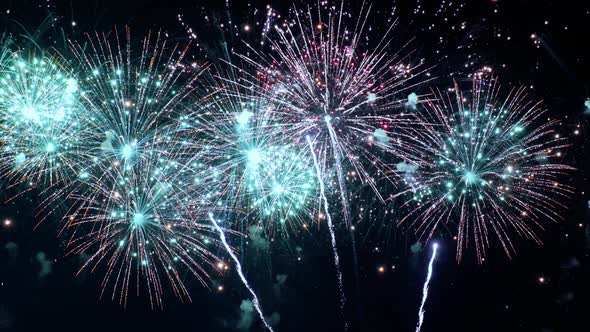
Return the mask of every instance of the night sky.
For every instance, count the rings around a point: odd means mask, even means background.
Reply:
[[[435,237],[440,243],[422,331],[589,331],[587,317],[590,295],[587,284],[590,279],[590,198],[588,130],[590,114],[583,104],[590,96],[590,4],[579,1],[401,1],[374,1],[371,23],[376,34],[386,27],[392,7],[399,22],[393,33],[393,48],[407,44],[413,62],[422,62],[430,76],[413,90],[422,95],[435,86],[442,90],[452,87],[453,79],[468,83],[470,73],[491,67],[503,87],[525,85],[533,99],[542,101],[550,116],[563,120],[560,131],[572,145],[564,151],[564,162],[578,169],[562,181],[576,188],[559,223],[543,222],[542,245],[513,236],[517,254],[508,259],[497,243],[492,243],[484,262],[480,265],[470,249],[460,263],[455,260],[456,243],[444,228]],[[13,331],[264,331],[256,314],[239,309],[249,295],[234,271],[213,278],[207,290],[188,273],[183,278],[193,301],[185,304],[165,289],[163,309],[150,307],[148,297],[131,295],[125,307],[110,299],[110,292],[100,298],[102,270],[78,272],[85,258],[66,254],[65,241],[58,233],[63,223],[56,216],[37,216],[39,199],[34,192],[21,194],[22,187],[12,187],[2,178],[0,190],[0,330]],[[222,56],[222,44],[240,52],[244,47],[243,41],[259,41],[259,20],[267,4],[286,16],[292,1],[88,0],[1,0],[0,5],[0,31],[16,37],[20,48],[50,48],[58,51],[64,47],[64,38],[83,39],[85,33],[109,31],[129,25],[137,40],[150,31],[162,31],[173,41],[189,41],[188,28],[196,34],[190,56],[200,63],[217,63]],[[414,331],[431,247],[421,247],[411,228],[395,226],[403,213],[394,203],[382,205],[367,188],[357,187],[351,206],[356,221],[357,278],[349,233],[340,227],[336,230],[347,302],[344,313],[352,331]],[[311,231],[269,241],[264,247],[242,244],[240,256],[246,273],[276,331],[343,331],[343,318],[339,310],[338,291],[328,230],[321,224]],[[363,1],[345,1],[345,7],[355,13]],[[303,8],[305,1],[293,3]]]

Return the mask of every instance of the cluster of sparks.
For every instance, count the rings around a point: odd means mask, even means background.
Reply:
[[[78,87],[75,78],[44,54],[26,54],[18,52],[6,58],[2,64],[2,76],[0,84],[0,107],[2,111],[2,132],[4,144],[0,156],[2,160],[0,171],[4,176],[16,182],[25,181],[36,184],[42,182],[50,184],[64,180],[65,173],[68,169],[67,159],[75,156],[77,151],[75,129],[80,124],[77,118]]]
[[[434,93],[423,102],[410,89],[422,83],[420,64],[411,64],[404,49],[391,52],[391,24],[376,42],[366,39],[370,8],[363,7],[358,19],[350,19],[341,6],[327,10],[294,10],[294,18],[272,28],[265,23],[263,50],[248,44],[248,52],[231,55],[240,65],[226,58],[221,66],[204,67],[188,60],[189,46],[168,43],[162,35],[148,36],[135,45],[128,30],[107,35],[90,35],[84,43],[70,42],[68,49],[54,54],[13,51],[4,39],[0,56],[0,174],[7,180],[28,190],[38,187],[45,197],[41,209],[57,213],[53,207],[59,201],[67,201],[62,232],[70,253],[88,256],[83,269],[97,270],[104,266],[103,294],[109,290],[124,304],[130,290],[146,288],[153,305],[162,306],[163,284],[168,283],[178,297],[191,299],[179,273],[187,269],[205,285],[210,277],[208,267],[217,265],[216,247],[225,249],[235,262],[243,282],[248,284],[225,233],[241,235],[231,225],[247,222],[260,224],[265,231],[286,235],[302,230],[301,225],[326,220],[330,231],[335,266],[338,271],[342,306],[345,302],[334,228],[340,225],[352,231],[349,186],[369,186],[378,201],[402,196],[403,223],[414,225],[418,235],[430,239],[441,226],[457,225],[457,259],[474,240],[478,259],[483,260],[493,233],[509,255],[513,252],[512,233],[541,242],[535,231],[544,219],[558,220],[557,210],[573,190],[558,180],[572,168],[556,161],[567,144],[556,130],[558,120],[546,120],[538,104],[529,102],[523,88],[515,88],[503,99],[495,79],[475,78],[473,87],[464,95],[458,85],[449,93]],[[377,183],[383,179],[396,185],[400,192],[383,193]],[[248,285],[260,316],[264,320],[257,297]],[[227,221],[222,229],[215,219],[220,214]]]
[[[434,93],[435,97],[424,104],[423,110],[416,114],[418,125],[411,128],[412,133],[408,135],[417,138],[411,145],[417,145],[420,152],[413,167],[402,169],[407,189],[397,194],[407,197],[404,204],[412,206],[401,221],[417,225],[418,234],[430,238],[439,225],[457,224],[457,261],[462,258],[463,250],[473,242],[478,260],[483,261],[492,236],[497,238],[508,256],[515,251],[509,235],[515,233],[540,243],[537,231],[542,228],[540,219],[559,220],[567,198],[572,194],[573,188],[558,181],[574,168],[558,162],[562,155],[562,151],[568,144],[555,128],[559,120],[543,118],[546,112],[527,97],[523,88],[514,88],[505,99],[498,99],[499,85],[495,79],[485,80],[476,79],[469,93],[463,94],[457,85],[447,93]]]

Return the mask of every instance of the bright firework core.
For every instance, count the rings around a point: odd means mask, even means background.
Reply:
[[[141,213],[135,213],[133,216],[133,218],[132,223],[137,226],[139,226],[143,225],[146,221],[146,217]]]
[[[247,152],[247,156],[249,165],[254,166],[258,165],[262,159],[262,157],[260,152],[257,148],[253,148],[255,149],[252,149]]]
[[[275,183],[273,186],[272,190],[273,194],[280,195],[285,192],[285,190],[281,184]]]
[[[46,152],[51,153],[55,152],[57,149],[56,145],[54,143],[50,142],[48,143],[47,144],[45,148]]]
[[[121,154],[124,160],[125,158],[126,160],[132,158],[135,154],[136,150],[135,146],[134,146],[130,144],[125,144],[122,148],[121,150]]]
[[[471,171],[466,171],[464,176],[463,178],[466,185],[470,185],[475,183],[478,179],[479,177],[475,172]]]

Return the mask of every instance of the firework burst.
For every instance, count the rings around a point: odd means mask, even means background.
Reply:
[[[121,43],[119,31],[114,31],[114,37],[103,35],[88,36],[88,43],[80,44],[71,41],[70,48],[81,74],[82,100],[87,112],[85,135],[88,148],[83,153],[88,158],[98,162],[115,162],[129,167],[163,146],[178,143],[169,141],[171,137],[179,137],[175,134],[191,126],[187,117],[193,105],[188,97],[194,89],[197,79],[205,68],[194,63],[186,64],[186,54],[189,46],[182,48],[177,44],[171,45],[158,33],[154,39],[150,33],[138,46],[142,51],[137,51],[127,28]],[[86,175],[86,169],[79,172]]]
[[[1,126],[3,146],[0,157],[0,173],[16,183],[26,182],[30,186],[42,184],[51,187],[57,183],[67,182],[74,173],[77,164],[80,141],[78,134],[81,124],[79,117],[83,113],[79,101],[78,84],[73,73],[64,68],[63,64],[43,54],[26,56],[21,52],[14,52],[4,67],[0,81],[0,108],[2,112]]]
[[[69,196],[77,202],[67,215],[68,222],[67,227],[71,233],[68,243],[71,252],[75,254],[85,253],[89,257],[83,268],[97,269],[102,265],[107,269],[102,283],[102,295],[110,288],[114,299],[119,293],[119,301],[124,304],[131,288],[136,285],[136,292],[140,294],[140,285],[146,285],[152,305],[162,306],[163,280],[167,280],[176,295],[182,298],[190,298],[180,274],[182,270],[189,270],[203,284],[207,284],[208,273],[204,265],[215,265],[218,260],[210,251],[217,243],[215,229],[206,223],[200,223],[203,210],[194,199],[199,193],[186,191],[187,183],[192,181],[195,171],[174,158],[183,154],[171,151],[172,147],[165,153],[151,152],[132,166],[118,165],[107,166],[100,172],[89,173],[88,177],[71,192]]]
[[[261,160],[252,162],[247,168],[247,189],[252,201],[252,206],[258,210],[262,218],[268,219],[274,224],[285,225],[288,221],[297,220],[301,223],[306,223],[309,219],[313,220],[314,216],[305,210],[309,205],[309,201],[313,200],[313,191],[315,187],[316,180],[313,168],[308,159],[286,146],[280,147],[270,147],[260,155],[254,157]]]
[[[349,24],[346,20],[353,15],[343,10],[343,4],[339,7],[319,7],[315,15],[310,7],[307,11],[293,10],[295,16],[293,20],[275,28],[274,34],[267,38],[272,50],[268,56],[252,50],[258,57],[240,56],[244,61],[253,65],[266,80],[271,88],[264,90],[266,97],[275,104],[276,114],[282,118],[281,122],[289,125],[289,135],[306,147],[305,137],[310,135],[319,149],[326,150],[329,163],[336,171],[342,194],[347,193],[344,182],[346,177],[358,177],[362,182],[371,186],[381,200],[380,194],[375,184],[375,177],[380,177],[389,169],[372,147],[377,146],[388,152],[396,151],[394,141],[387,134],[402,120],[394,114],[404,105],[399,100],[399,91],[409,87],[408,80],[414,76],[412,67],[404,63],[408,58],[390,52],[391,36],[395,23],[391,24],[376,43],[369,43],[367,33],[370,8],[362,7],[357,20]],[[347,203],[345,204],[345,220],[349,223]]]
[[[198,119],[199,125],[192,128],[193,133],[191,141],[195,148],[196,159],[203,160],[215,170],[211,174],[216,174],[217,184],[212,186],[212,197],[223,193],[224,206],[240,212],[240,222],[251,220],[261,223],[269,232],[279,229],[287,235],[287,230],[297,231],[295,225],[307,222],[309,218],[314,219],[310,202],[315,185],[313,169],[305,152],[300,150],[285,133],[285,124],[276,121],[277,115],[268,100],[264,98],[254,98],[249,91],[233,81],[217,77],[215,93],[209,98],[200,98],[209,101],[190,118]]]
[[[264,80],[266,89],[258,89],[254,80],[234,83],[251,91],[250,95],[263,99],[272,104],[273,115],[283,127],[283,135],[299,146],[300,151],[311,149],[309,154],[313,156],[316,179],[320,183],[320,188],[325,188],[335,175],[344,223],[350,231],[354,260],[357,268],[354,234],[352,232],[347,182],[356,179],[370,186],[378,199],[384,201],[376,185],[376,178],[381,178],[389,170],[388,166],[380,157],[381,150],[391,153],[397,150],[387,132],[400,123],[394,111],[404,106],[396,97],[412,76],[412,67],[404,63],[407,59],[389,51],[391,46],[391,34],[394,24],[390,24],[379,39],[370,44],[367,32],[370,8],[362,7],[357,19],[351,19],[352,15],[344,10],[344,2],[340,7],[318,3],[317,16],[311,8],[304,11],[293,8],[294,18],[275,28],[273,33],[266,36],[271,49],[267,55],[250,47],[251,56],[247,53],[237,56],[256,70],[255,78]],[[330,233],[335,265],[338,274],[341,310],[345,303],[345,299],[333,224],[330,216],[326,216]],[[329,211],[325,190],[320,189],[325,213]],[[374,147],[382,148],[376,151]]]
[[[472,90],[467,94],[462,93],[457,84],[449,93],[438,92],[416,116],[423,125],[416,127],[413,134],[418,150],[423,151],[411,168],[403,167],[406,174],[405,181],[409,189],[401,193],[410,199],[405,203],[413,208],[401,221],[416,226],[419,236],[430,238],[437,229],[456,222],[457,226],[457,260],[461,259],[464,249],[474,244],[479,262],[484,259],[491,237],[497,237],[508,256],[515,251],[509,234],[514,233],[540,243],[537,233],[543,219],[556,220],[560,219],[559,209],[564,208],[564,201],[572,192],[572,188],[560,182],[560,178],[573,168],[561,163],[562,151],[567,145],[565,138],[561,137],[556,128],[560,121],[545,118],[539,103],[533,103],[526,95],[524,87],[512,89],[505,99],[499,98],[499,86],[495,79],[474,79]]]
[[[54,197],[64,196],[73,203],[67,214],[63,232],[69,236],[68,247],[71,253],[89,255],[88,261],[83,265],[97,271],[101,265],[107,268],[102,285],[102,295],[110,288],[114,299],[118,294],[120,303],[126,303],[128,294],[134,283],[139,294],[141,285],[146,285],[152,305],[162,306],[163,280],[167,280],[176,295],[182,298],[190,298],[180,275],[181,270],[186,269],[196,276],[201,283],[206,284],[208,275],[203,265],[213,265],[217,259],[208,249],[209,245],[216,243],[215,232],[208,223],[199,224],[204,212],[203,204],[209,204],[203,187],[208,181],[199,182],[198,177],[203,175],[205,164],[196,161],[190,149],[188,130],[195,124],[188,119],[193,104],[189,97],[202,70],[195,64],[186,65],[185,60],[187,48],[168,44],[159,33],[154,40],[149,34],[140,45],[142,51],[136,52],[127,28],[124,42],[120,42],[117,30],[110,38],[104,35],[89,36],[86,44],[70,43],[70,50],[80,71],[81,102],[85,107],[84,127],[80,135],[84,140],[85,149],[77,154],[84,162],[78,170],[76,181],[72,181],[62,192],[56,192]]]

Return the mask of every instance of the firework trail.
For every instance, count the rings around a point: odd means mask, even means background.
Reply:
[[[331,239],[331,244],[333,252],[334,260],[334,264],[337,272],[337,276],[339,285],[340,299],[340,310],[343,317],[345,321],[345,331],[348,327],[348,324],[344,315],[344,307],[346,303],[346,298],[344,294],[343,278],[340,266],[340,262],[339,256],[337,250],[336,238],[334,228],[329,210],[329,206],[328,201],[325,194],[325,189],[323,181],[321,177],[321,171],[318,162],[317,158],[314,152],[314,148],[311,140],[308,135],[306,138],[309,144],[317,174],[320,191],[320,196],[323,202],[324,209],[329,230]]]
[[[478,261],[483,262],[492,234],[499,240],[506,254],[510,257],[514,249],[509,233],[513,231],[520,236],[530,239],[541,244],[535,229],[542,229],[540,219],[558,220],[562,218],[559,209],[565,208],[564,199],[571,197],[573,188],[560,182],[573,168],[560,162],[563,148],[568,146],[565,138],[560,135],[557,128],[559,121],[544,118],[545,111],[526,98],[525,87],[514,88],[505,99],[498,98],[499,86],[495,79],[474,78],[471,93],[463,95],[457,84],[452,92],[438,93],[424,105],[424,109],[415,113],[420,124],[411,129],[414,140],[408,144],[417,145],[411,180],[405,182],[409,187],[396,195],[406,195],[405,206],[411,206],[411,210],[400,222],[411,220],[419,235],[430,238],[441,224],[457,223],[457,260],[461,260],[463,252],[474,241]]]
[[[227,252],[232,258],[236,266],[237,271],[244,285],[248,290],[253,298],[252,302],[258,313],[260,318],[264,324],[267,329],[272,332],[273,330],[264,317],[258,298],[256,294],[250,286],[244,274],[239,260],[233,252],[231,248],[227,242],[224,231],[222,229],[218,224],[214,218],[212,213],[209,213],[209,218],[218,232],[221,240]]]
[[[1,34],[0,35],[0,71],[4,72],[8,66],[7,61],[10,57],[12,55],[12,51],[10,47],[12,46],[12,38],[3,33]]]
[[[424,308],[425,303],[427,299],[429,287],[429,283],[432,275],[433,267],[433,263],[436,257],[437,252],[438,248],[438,243],[434,242],[432,246],[433,250],[431,258],[428,267],[428,271],[426,280],[423,287],[422,300],[419,311],[419,320],[417,325],[416,332],[419,332],[421,329],[425,313]]]
[[[328,124],[327,125],[334,153],[334,160],[337,172],[337,177],[340,190],[339,191],[343,209],[344,219],[347,225],[349,225],[350,213],[349,203],[346,195],[347,191],[342,172],[341,155],[341,148],[338,143],[336,134],[333,128],[327,119]],[[348,229],[351,241],[352,254],[354,267],[356,292],[357,294],[357,299],[360,298],[360,289],[358,267],[358,259],[355,236],[353,227],[348,227]]]

